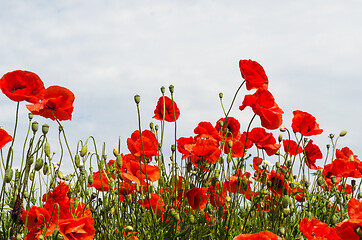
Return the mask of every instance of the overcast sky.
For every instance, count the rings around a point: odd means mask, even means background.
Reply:
[[[264,68],[269,79],[269,89],[284,112],[284,125],[290,128],[292,111],[297,109],[309,112],[316,117],[324,133],[311,138],[320,145],[324,155],[329,132],[337,134],[344,129],[349,132],[339,143],[339,147],[349,146],[355,154],[360,155],[362,151],[361,141],[362,93],[361,69],[362,59],[362,2],[333,0],[319,1],[174,1],[38,1],[0,1],[0,75],[18,69],[32,71],[38,74],[46,86],[57,85],[69,88],[76,96],[72,121],[63,121],[65,129],[73,149],[77,140],[84,140],[91,135],[95,137],[99,145],[105,140],[108,155],[117,144],[118,136],[122,136],[122,150],[127,154],[126,139],[138,128],[136,110],[132,96],[140,94],[143,128],[147,127],[152,118],[157,101],[160,96],[160,86],[175,85],[175,100],[181,112],[178,124],[178,137],[193,135],[193,130],[201,120],[214,123],[223,116],[217,93],[223,92],[225,105],[229,104],[237,88],[242,81],[238,64],[239,59],[251,59],[260,63]],[[15,103],[0,95],[1,124],[11,133],[15,116]],[[251,109],[240,112],[238,108],[247,92],[244,86],[230,115],[240,120],[244,132],[251,116]],[[27,124],[25,103],[21,103],[21,127]],[[58,130],[51,120],[35,117],[37,122],[50,124],[55,135]],[[259,126],[261,122],[257,119],[253,126]],[[274,130],[275,137],[280,133]]]

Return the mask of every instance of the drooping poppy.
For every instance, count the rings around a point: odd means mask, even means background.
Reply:
[[[244,78],[246,82],[246,86],[247,90],[263,88],[266,89],[268,88],[268,79],[263,68],[260,64],[255,61],[249,60],[240,60],[239,62],[239,66],[241,73],[242,77]]]
[[[2,148],[8,143],[13,140],[12,136],[7,133],[3,128],[0,128],[0,149]]]
[[[281,145],[276,143],[276,141],[272,133],[267,133],[264,128],[257,127],[253,129],[248,133],[248,137],[250,141],[254,143],[256,147],[260,149],[264,149],[268,156],[274,155],[277,152]]]
[[[318,168],[315,164],[317,159],[322,159],[323,156],[322,153],[319,148],[315,143],[314,145],[312,140],[309,140],[308,144],[306,145],[304,149],[305,155],[305,162],[309,169],[317,170]]]
[[[319,220],[314,218],[310,220],[307,218],[303,218],[300,223],[300,227],[299,229],[304,235],[309,240],[319,239],[322,240],[339,240],[341,239],[337,234],[334,228],[330,227],[326,223],[322,222]]]
[[[35,115],[39,115],[43,117],[48,118],[55,120],[54,115],[59,121],[66,120],[72,120],[72,113],[74,108],[73,105],[75,98],[74,94],[66,88],[58,86],[52,86],[47,88],[44,92],[44,96],[41,98],[40,102],[35,103],[31,105],[26,105],[28,110]]]
[[[282,118],[283,110],[276,104],[273,96],[268,90],[264,89],[258,89],[254,94],[245,96],[242,105],[238,108],[242,111],[248,106],[250,106],[255,114],[257,114],[260,118],[262,126],[270,130],[276,129],[280,127],[282,123]]]
[[[282,240],[284,239],[280,237],[273,233],[269,231],[262,231],[257,233],[251,234],[242,234],[237,236],[232,239],[234,240]]]
[[[150,158],[151,158],[158,155],[158,142],[154,134],[150,130],[146,130],[142,131],[142,143],[141,140],[141,135],[139,130],[137,130],[132,133],[131,138],[127,138],[127,144],[128,148],[132,155],[133,155],[139,159],[140,157],[143,161],[143,154],[145,155],[146,159],[146,160],[150,160]]]
[[[188,191],[187,191],[186,195],[189,204],[193,210],[201,211],[205,208],[207,203],[207,199],[209,198],[209,194],[207,194],[207,188],[203,187],[204,188],[193,188]]]
[[[37,74],[27,71],[18,70],[6,73],[0,80],[0,87],[3,93],[10,99],[17,102],[23,101],[27,101],[31,103],[35,103],[39,101],[42,97],[43,93],[45,89],[42,81]]]
[[[176,102],[171,100],[169,97],[165,96],[159,98],[156,108],[154,112],[155,116],[152,118],[154,118],[161,121],[164,119],[168,122],[174,122],[179,118],[180,112],[179,108],[177,106]],[[176,115],[176,119],[175,117]]]
[[[309,113],[298,110],[292,112],[294,116],[292,120],[292,128],[294,132],[296,132],[300,133],[304,136],[309,136],[322,134],[323,130],[319,128],[319,124],[316,122],[316,118],[310,114]]]

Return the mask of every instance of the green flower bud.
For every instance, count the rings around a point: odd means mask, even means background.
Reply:
[[[33,114],[32,113],[28,113],[28,117],[30,121],[31,120],[33,119]]]
[[[283,138],[282,134],[279,134],[278,138],[279,144],[283,139]]]
[[[88,177],[88,184],[91,185],[92,185],[93,181],[93,177],[94,176],[90,175]]]
[[[159,127],[158,125],[155,125],[155,130],[158,131]]]
[[[24,197],[26,200],[29,196],[29,193],[26,191],[24,191]]]
[[[80,157],[77,153],[75,156],[75,160],[74,158],[75,162],[75,164],[78,169],[80,165]]]
[[[344,129],[340,134],[339,136],[342,137],[344,137],[347,133],[346,129],[345,131]]]
[[[48,132],[49,130],[49,125],[45,124],[43,125],[42,126],[42,131],[45,136]]]
[[[223,121],[219,121],[218,123],[221,128],[223,127],[224,123]]]
[[[227,156],[227,163],[230,163],[232,160],[232,154],[229,152]]]
[[[195,223],[195,216],[192,214],[190,214],[188,218],[189,218],[190,223],[193,224]]]
[[[58,171],[58,177],[59,179],[63,179],[64,177],[63,173],[60,171]]]
[[[279,232],[282,236],[285,235],[285,228],[284,227],[280,227],[279,230]]]
[[[40,158],[36,160],[34,168],[37,172],[38,171],[43,167],[43,161],[44,163],[43,158]]]
[[[233,142],[232,140],[228,140],[227,143],[228,147],[231,148],[232,148]]]
[[[318,176],[317,182],[318,186],[323,186],[324,184],[324,178],[320,176],[319,178]]]
[[[135,103],[138,104],[140,103],[140,96],[139,95],[135,95],[134,98]]]
[[[16,236],[16,240],[22,240],[23,238],[21,234],[19,232]]]
[[[133,230],[135,229],[131,226],[127,226],[125,229],[126,234],[127,233],[135,231]]]
[[[332,183],[335,184],[336,182],[336,176],[332,175],[330,178]]]
[[[289,196],[288,195],[284,195],[286,196],[283,196],[281,203],[283,208],[285,208],[289,206],[290,202]]]
[[[118,154],[118,151],[116,147],[114,147],[113,150],[113,154],[116,158]]]
[[[86,155],[87,151],[87,144],[84,144],[81,149],[80,152],[80,156],[83,157]]]
[[[219,179],[220,170],[216,169],[214,175],[215,178],[218,179]]]
[[[162,94],[166,93],[165,92],[165,87],[163,85],[160,89]]]
[[[171,151],[174,152],[176,151],[176,146],[177,145],[173,144],[171,146]]]
[[[34,172],[31,172],[29,176],[29,178],[31,181],[35,181],[34,180],[35,175]]]
[[[35,121],[33,122],[32,123],[32,130],[34,133],[38,131],[39,124],[37,124],[39,123]]]
[[[44,151],[47,157],[50,157],[51,149],[50,151],[50,146],[48,142],[46,142],[44,146]]]
[[[283,211],[283,214],[287,216],[288,215],[289,215],[291,210],[290,209],[288,206],[287,208],[283,208],[282,213]]]
[[[6,169],[5,174],[5,181],[6,183],[10,183],[13,177],[13,171],[10,167]]]
[[[122,158],[121,154],[118,154],[116,159],[116,163],[119,169],[120,168],[122,167]]]
[[[282,126],[278,129],[282,132],[284,132],[288,129],[284,126]]]
[[[219,94],[219,98],[222,99],[223,97],[223,93],[220,92]]]
[[[152,130],[154,126],[153,122],[150,122],[150,126],[149,124],[151,130]]]
[[[361,227],[357,227],[354,231],[356,234],[357,235],[361,238],[362,238],[362,232]]]
[[[27,158],[27,164],[30,166],[34,161],[34,157],[32,156],[31,156]]]
[[[46,175],[47,174],[49,169],[48,164],[49,163],[45,162],[43,168],[43,174]]]

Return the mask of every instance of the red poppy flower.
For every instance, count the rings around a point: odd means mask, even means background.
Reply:
[[[295,141],[291,140],[283,140],[284,151],[287,152],[291,155],[296,155],[302,152],[303,152],[303,150],[301,146],[298,146],[298,145]]]
[[[316,122],[316,118],[314,117],[310,114],[309,113],[298,110],[292,112],[294,116],[292,120],[292,128],[294,132],[296,132],[300,133],[304,136],[309,136],[322,134],[323,130],[319,128],[319,124]]]
[[[193,144],[191,152],[193,154],[190,156],[191,162],[197,165],[200,160],[201,160],[208,163],[208,164],[212,164],[218,162],[218,160],[221,154],[221,150],[218,147],[213,140],[207,139],[208,140],[202,139],[198,139],[194,145]]]
[[[225,134],[225,130],[227,127],[229,134],[228,132],[227,138],[229,139],[234,138],[238,138],[240,134],[240,124],[238,120],[232,117],[227,117],[227,119],[223,118],[219,119],[216,123],[215,128],[217,131],[218,133],[219,131],[221,135],[224,139]],[[219,122],[223,122],[223,125],[221,133],[220,131],[221,127],[220,126]]]
[[[353,161],[361,161],[358,158],[358,156],[353,154],[353,152],[347,147],[345,147],[341,149],[336,149],[336,153],[335,154],[336,158],[340,158],[347,159]],[[352,157],[354,159],[351,159],[351,155]]]
[[[192,209],[195,210],[201,211],[206,207],[207,199],[209,198],[209,194],[205,193],[207,192],[207,188],[203,187],[204,188],[193,188],[189,190],[186,194],[187,200],[188,198],[188,202]]]
[[[239,66],[241,73],[242,77],[244,78],[246,82],[246,86],[247,90],[263,88],[266,89],[268,88],[268,79],[263,68],[260,64],[255,61],[249,60],[240,60],[239,62]]]
[[[183,159],[190,157],[193,154],[191,154],[193,146],[195,145],[195,141],[193,137],[186,138],[184,137],[180,137],[177,141],[177,148],[179,152],[183,154],[182,160]]]
[[[362,176],[362,165],[360,161],[351,161],[347,159],[343,158],[338,158],[334,160],[333,160],[331,168],[331,173],[337,177],[346,177],[361,178]]]
[[[61,182],[60,184],[51,191],[43,195],[42,201],[45,202],[44,209],[51,213],[54,210],[58,215],[58,210],[59,212],[59,218],[65,219],[68,218],[72,218],[72,216],[69,210],[70,201],[68,196],[67,194],[69,190],[69,186],[64,184],[64,182]],[[52,221],[55,220],[56,222],[56,218],[55,217]]]
[[[324,223],[319,220],[314,218],[310,220],[307,218],[303,218],[300,223],[300,227],[299,229],[304,235],[309,240],[315,239],[324,240],[337,240],[341,239],[336,233],[335,229],[328,226],[328,224]]]
[[[338,235],[341,239],[358,240],[361,238],[356,234],[355,230],[358,228],[362,228],[362,201],[359,201],[353,198],[351,199],[350,199],[347,205],[348,210],[348,214],[350,218],[350,219],[342,221],[342,222],[335,224],[335,229]]]
[[[251,234],[242,234],[237,236],[232,239],[234,240],[282,240],[284,239],[280,237],[273,233],[269,231],[260,231],[262,232]]]
[[[142,131],[142,137],[143,149],[141,142],[140,132],[141,131],[137,130],[132,133],[131,138],[127,138],[127,144],[128,148],[132,155],[143,160],[143,151],[144,149],[144,154],[147,160],[153,157],[158,155],[158,142],[155,136],[150,130],[146,130]]]
[[[145,207],[146,209],[150,209],[151,206],[153,210],[158,216],[162,216],[162,214],[164,211],[164,203],[160,197],[160,196],[154,193],[150,193],[150,197],[149,202],[147,198],[138,200],[137,202],[141,205]]]
[[[282,123],[282,118],[283,110],[275,103],[275,99],[269,91],[264,89],[259,89],[252,95],[247,95],[245,96],[242,104],[239,108],[241,111],[245,109],[245,107],[250,106],[253,110],[253,112],[259,116],[261,121],[261,125],[266,128],[270,130],[276,129],[280,127]]]
[[[213,127],[211,123],[209,122],[200,122],[196,128],[194,129],[194,133],[198,135],[194,138],[212,139],[216,141],[217,142],[221,140],[221,138],[217,129]]]
[[[166,96],[159,98],[156,108],[154,112],[155,116],[152,118],[162,121],[163,119],[168,122],[174,122],[178,119],[180,114],[180,110],[178,108],[176,103]],[[164,97],[165,101],[163,100]],[[175,116],[174,114],[175,111]],[[176,120],[175,118],[176,115]]]
[[[3,93],[10,99],[17,102],[24,101],[24,100],[29,102],[34,103],[38,102],[41,98],[44,90],[45,90],[44,85],[42,81],[39,76],[32,72],[19,70],[14,71],[6,73],[0,80],[0,87]]]
[[[268,156],[274,155],[277,152],[281,145],[276,143],[276,141],[272,133],[267,133],[264,128],[256,127],[258,128],[254,128],[249,132],[248,136],[249,140],[253,142],[256,146],[256,147],[260,149],[264,149]]]
[[[295,199],[299,202],[305,202],[306,199],[305,196],[303,189],[299,188],[300,187],[295,187],[293,190],[293,194]]]
[[[58,227],[60,234],[65,238],[63,239],[74,240],[89,240],[94,238],[95,234],[94,224],[94,220],[89,211],[89,214],[83,217],[79,218],[73,218],[63,219],[59,220]]]
[[[352,194],[352,193],[354,190],[352,186],[353,185],[348,184],[344,185],[346,186],[338,185],[338,190],[339,192],[343,192],[345,195],[349,195]]]
[[[331,189],[333,186],[338,184],[342,179],[342,177],[340,176],[335,176],[333,172],[332,171],[332,164],[328,164],[323,167],[323,169],[322,174],[324,178],[324,185],[325,189]],[[334,176],[336,177],[336,180],[334,184],[332,182],[331,177]]]
[[[39,234],[41,230],[45,227],[44,225],[49,223],[49,225],[45,234],[45,237],[50,236],[53,232],[56,226],[55,221],[51,220],[51,213],[49,213],[46,209],[35,206],[32,206],[28,211],[24,210],[23,210],[21,218],[25,225],[29,231],[25,239],[30,240],[38,239]]]
[[[307,166],[311,169],[316,170],[320,167],[318,167],[315,165],[316,159],[322,159],[323,156],[318,146],[314,144],[312,140],[309,140],[308,144],[306,145],[304,149],[305,155],[305,162]]]
[[[29,111],[35,115],[38,115],[55,120],[53,113],[57,119],[61,121],[64,120],[71,120],[72,116],[73,108],[74,110],[73,104],[75,97],[71,91],[66,88],[58,86],[51,86],[44,91],[44,95],[40,101],[31,105],[26,105]]]
[[[285,178],[285,174],[282,172],[278,170],[278,171],[273,170],[268,174],[268,178],[271,183],[270,190],[270,191],[278,196],[281,196],[285,189],[290,195],[292,193],[292,189],[289,187],[289,183],[287,179]],[[282,168],[283,166],[286,171],[286,169],[283,165]]]
[[[252,182],[249,180],[250,176],[250,173],[246,172],[245,174],[238,175],[227,177],[229,176],[225,177],[229,180],[225,181],[225,185],[228,191],[232,193],[236,193],[244,194],[246,198],[246,199],[250,200],[252,195],[253,195],[253,192],[250,186]]]
[[[129,163],[129,167],[127,167],[127,170],[139,179],[141,180],[146,179],[146,171],[147,173],[147,180],[153,182],[157,181],[160,177],[160,168],[157,166],[153,166],[148,164],[142,163],[141,162],[141,166],[139,162],[134,161],[130,161]]]
[[[2,148],[8,143],[13,140],[12,136],[7,133],[3,128],[0,128],[0,149]]]
[[[227,187],[226,182],[223,183],[219,181],[217,181],[214,188],[212,184],[211,184],[208,189],[208,191],[210,194],[210,204],[215,207],[219,207],[219,206],[224,204],[227,191]]]

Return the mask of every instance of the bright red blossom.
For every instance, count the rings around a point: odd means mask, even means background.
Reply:
[[[303,152],[303,150],[301,146],[296,143],[296,142],[292,140],[288,140],[284,139],[283,141],[284,151],[289,153],[291,155],[296,155],[302,152]]]
[[[337,240],[341,239],[336,233],[335,229],[330,227],[325,223],[324,223],[319,220],[314,218],[310,220],[307,218],[305,218],[301,220],[299,229],[304,235],[309,240]]]
[[[261,121],[261,125],[266,128],[270,130],[276,129],[280,127],[282,123],[282,118],[283,110],[276,104],[273,96],[268,90],[264,89],[259,89],[252,95],[245,95],[242,105],[238,108],[242,111],[249,105],[253,110],[253,112],[259,116]]]
[[[156,108],[154,112],[155,116],[152,118],[162,121],[163,119],[168,122],[174,122],[179,118],[180,112],[179,107],[178,109],[177,104],[168,97],[166,96],[159,98]],[[174,113],[175,111],[175,115]],[[176,115],[176,119],[175,117]]]
[[[335,224],[335,228],[338,235],[341,239],[355,240],[359,240],[361,238],[356,234],[355,230],[358,228],[362,228],[362,201],[358,201],[357,199],[351,198],[347,204],[348,210],[349,219],[343,221],[339,223]]]
[[[318,146],[314,144],[312,140],[309,140],[308,144],[306,145],[304,149],[305,155],[305,161],[306,165],[311,169],[316,170],[319,168],[315,165],[316,159],[322,159],[323,156]]]
[[[158,155],[158,142],[155,136],[150,130],[146,130],[142,131],[142,144],[141,141],[141,137],[140,132],[141,131],[137,130],[132,133],[131,138],[127,138],[127,144],[128,148],[132,155],[133,155],[138,158],[142,158],[143,160],[143,154],[145,155],[146,159],[148,159]],[[142,145],[143,143],[143,147],[142,149]],[[144,154],[143,152],[144,149]]]
[[[44,85],[42,81],[39,76],[32,72],[19,70],[14,71],[6,73],[0,80],[0,87],[3,93],[10,99],[17,102],[24,101],[24,100],[29,102],[34,103],[38,102],[41,98],[44,90],[45,90]]]
[[[296,132],[300,133],[304,136],[309,136],[322,134],[323,130],[319,128],[319,124],[316,122],[316,118],[314,117],[310,114],[309,113],[298,110],[292,112],[294,116],[292,120],[292,128],[294,132]]]
[[[260,64],[255,61],[249,60],[240,60],[239,62],[239,66],[241,73],[242,77],[244,78],[246,82],[246,86],[247,90],[263,88],[266,89],[268,88],[268,79],[263,68]]]
[[[13,140],[12,136],[7,133],[3,128],[0,128],[0,149],[2,148],[8,143]]]
[[[207,199],[209,198],[209,194],[205,193],[209,190],[208,189],[204,187],[202,188],[193,188],[188,191],[187,190],[186,196],[188,200],[188,202],[192,209],[195,210],[201,211],[206,207]]]
[[[272,133],[267,133],[264,128],[256,127],[258,128],[254,128],[249,132],[248,136],[249,140],[253,142],[256,146],[256,147],[260,149],[264,149],[268,156],[274,155],[277,152],[281,145],[276,143],[276,141]]]
[[[58,86],[51,86],[46,89],[43,96],[40,101],[31,105],[26,105],[28,110],[35,115],[39,115],[43,117],[48,118],[55,120],[54,115],[59,121],[66,120],[72,120],[72,113],[74,108],[73,105],[75,98],[74,94],[66,88]]]
[[[269,231],[260,231],[262,232],[251,234],[242,234],[237,236],[232,239],[234,240],[282,240],[284,239],[280,237],[273,233]]]

